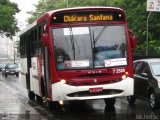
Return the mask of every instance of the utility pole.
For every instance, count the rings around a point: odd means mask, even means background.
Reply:
[[[148,56],[149,46],[148,33],[148,27],[149,21],[148,23],[149,19],[149,18],[152,12],[160,12],[160,3],[159,5],[160,0],[147,0],[147,11],[149,11],[149,13],[147,19],[147,29],[146,42],[147,42],[146,45],[146,56]]]
[[[64,0],[64,4],[66,1],[66,6],[68,9],[69,3],[68,4],[69,1],[68,0]]]
[[[148,33],[149,29],[148,31],[149,25],[149,21],[148,23],[149,19],[149,18],[152,12],[149,12],[147,19],[147,31],[146,35],[147,33],[146,38],[146,56],[148,56],[149,46]]]
[[[69,6],[68,2],[70,1],[67,0],[67,8],[69,7],[68,4]]]

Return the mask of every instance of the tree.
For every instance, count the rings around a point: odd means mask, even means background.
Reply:
[[[106,1],[108,0],[106,0],[42,0],[38,2],[38,5],[35,5],[36,9],[35,11],[31,11],[28,13],[32,15],[31,16],[28,20],[28,23],[30,23],[34,22],[37,18],[37,17],[41,15],[45,12],[52,10],[64,8],[69,7],[76,7],[91,6],[107,6],[107,2]],[[68,1],[68,7],[67,5],[67,1]]]
[[[138,54],[145,55],[146,49],[146,43],[147,23],[147,17],[149,13],[146,10],[147,1],[145,0],[136,0],[132,1],[128,0],[112,0],[111,4],[114,5],[118,6],[124,9],[126,13],[127,17],[127,21],[129,22],[129,26],[135,33],[137,37],[137,48],[135,52],[135,54]],[[153,12],[150,17],[149,20],[149,40],[149,52],[148,50],[149,55],[155,55],[160,56],[160,51],[159,47],[160,39],[160,29],[158,29],[160,26],[160,22],[159,20],[160,14],[158,13]]]
[[[0,34],[1,36],[4,35],[8,37],[10,37],[14,36],[17,31],[19,30],[17,26],[17,21],[15,17],[15,14],[19,12],[19,11],[18,7],[16,3],[12,3],[8,0],[1,0],[0,3]]]

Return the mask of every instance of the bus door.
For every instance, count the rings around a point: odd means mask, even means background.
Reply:
[[[43,47],[44,61],[44,76],[45,90],[45,94],[48,98],[50,95],[50,70],[49,65],[50,67],[49,63],[50,64],[49,58],[49,54],[48,47],[46,44],[46,40],[47,42],[49,38],[50,37],[44,38],[44,36],[48,36],[48,28],[46,24],[44,24],[43,29],[43,33],[42,37],[43,35],[42,39],[44,47]]]

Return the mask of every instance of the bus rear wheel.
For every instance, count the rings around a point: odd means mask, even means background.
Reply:
[[[36,96],[36,100],[38,104],[43,106],[43,101],[42,97],[41,97],[37,95]]]
[[[35,95],[32,91],[28,91],[28,96],[31,101],[35,101]]]
[[[116,99],[114,98],[108,98],[104,99],[104,100],[107,108],[111,108],[114,107]]]

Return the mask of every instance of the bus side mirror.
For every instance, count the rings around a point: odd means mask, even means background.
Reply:
[[[135,36],[133,36],[132,39],[132,48],[136,48],[136,42],[137,40]]]
[[[46,46],[48,45],[48,40],[49,38],[47,33],[43,33],[42,36],[43,45]]]
[[[131,29],[130,31],[129,29],[129,33],[131,41],[131,46],[132,48],[136,48],[136,41],[137,41],[136,37]]]

